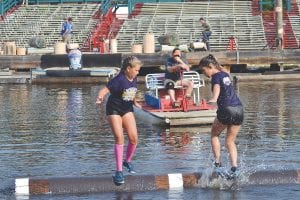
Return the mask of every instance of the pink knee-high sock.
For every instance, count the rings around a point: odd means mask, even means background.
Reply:
[[[133,156],[136,149],[137,144],[136,146],[136,144],[131,144],[129,141],[128,144],[126,154],[126,162],[131,162]]]
[[[116,171],[122,171],[122,165],[123,155],[123,151],[124,145],[122,144],[116,144],[114,145],[114,149],[116,164]]]

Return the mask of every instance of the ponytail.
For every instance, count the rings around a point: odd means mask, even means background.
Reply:
[[[199,66],[200,70],[201,69],[204,67],[210,67],[210,63],[211,64],[217,68],[218,70],[223,71],[223,68],[217,60],[212,54],[209,54],[209,55],[201,59],[198,66]]]

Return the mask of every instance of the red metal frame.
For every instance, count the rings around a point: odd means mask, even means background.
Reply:
[[[182,102],[181,103],[180,107],[176,108],[174,108],[172,107],[172,103],[170,99],[168,96],[167,90],[159,90],[160,105],[160,109],[155,109],[145,105],[143,105],[143,107],[150,111],[150,110],[163,112],[178,111],[184,111],[184,112],[200,110],[207,110],[216,109],[216,107],[212,105],[207,104],[206,100],[202,99],[200,103],[199,101],[199,105],[196,105],[196,102],[194,102],[193,98],[191,98],[187,99],[185,96],[185,90],[183,89],[175,89],[175,97],[178,101]]]

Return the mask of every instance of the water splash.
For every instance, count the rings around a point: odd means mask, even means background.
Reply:
[[[223,190],[237,190],[240,188],[239,185],[239,181],[237,180],[228,180],[219,176],[214,172],[214,168],[212,167],[204,170],[203,169],[202,175],[199,181],[200,183],[200,187],[203,188],[207,188]]]

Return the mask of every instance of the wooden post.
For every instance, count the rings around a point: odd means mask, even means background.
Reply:
[[[282,0],[276,0],[275,10],[276,12],[276,30],[277,34],[276,41],[276,46],[278,50],[282,50],[284,48],[283,45],[284,36],[283,21],[283,7]]]

